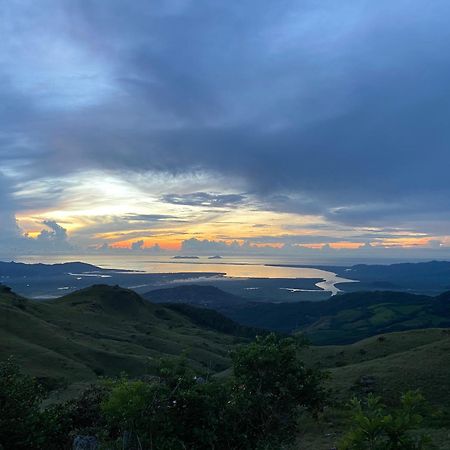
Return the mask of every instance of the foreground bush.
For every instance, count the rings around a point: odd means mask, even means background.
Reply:
[[[135,441],[136,447],[173,450],[188,448],[216,448],[220,434],[220,427],[223,422],[227,403],[229,390],[226,383],[211,381],[200,384],[194,374],[183,362],[169,366],[166,361],[162,368],[160,377],[150,382],[129,380],[125,378],[109,382],[111,393],[102,405],[102,411],[107,423],[106,428],[110,436],[120,449],[124,439]]]
[[[39,436],[41,427],[40,406],[43,396],[43,390],[33,378],[21,373],[18,367],[11,359],[0,365],[0,448],[7,450],[11,449],[20,450],[30,450],[35,448],[39,448],[40,443]]]
[[[295,437],[298,413],[301,408],[317,410],[324,401],[324,393],[321,387],[322,376],[317,372],[306,369],[298,357],[298,345],[294,339],[280,339],[274,335],[258,338],[252,344],[238,348],[232,355],[233,375],[229,380],[206,380],[196,377],[193,371],[182,362],[162,365],[159,378],[149,382],[122,379],[110,382],[110,395],[102,405],[103,414],[107,421],[107,428],[111,437],[115,437],[118,445],[124,436],[134,435],[138,447],[176,450],[188,448],[202,449],[257,448],[278,448],[281,443]]]
[[[281,445],[294,438],[300,410],[305,408],[316,412],[324,402],[324,392],[321,386],[322,377],[319,372],[306,369],[298,357],[298,344],[293,338],[281,339],[274,335],[269,335],[237,349],[232,355],[233,375],[227,379],[200,377],[183,361],[163,361],[158,376],[145,380],[131,380],[125,377],[106,381],[100,386],[94,387],[75,400],[40,410],[42,397],[40,388],[32,378],[24,376],[12,362],[2,366],[0,385],[0,407],[8,407],[8,413],[0,418],[0,442],[4,450],[20,449],[44,449],[48,450],[69,448],[74,434],[94,434],[109,448],[174,450],[181,449],[280,449]],[[11,428],[15,428],[15,434],[8,433]]]
[[[0,364],[0,450],[59,450],[70,448],[74,434],[79,433],[87,434],[95,432],[101,429],[102,419],[100,412],[100,405],[106,394],[106,390],[100,386],[93,386],[81,394],[79,398],[63,403],[42,408],[42,403],[45,391],[34,378],[22,373],[19,366],[11,358],[5,362]]]

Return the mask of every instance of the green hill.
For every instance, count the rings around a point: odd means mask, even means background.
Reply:
[[[318,421],[305,420],[295,450],[327,450],[337,447],[340,439],[348,428],[348,410],[342,406],[353,396],[365,396],[369,391],[380,395],[387,404],[396,404],[401,393],[414,389],[419,389],[431,404],[430,415],[422,425],[422,429],[432,437],[436,449],[448,450],[450,423],[448,418],[450,411],[450,380],[448,376],[450,365],[450,329],[427,329],[392,333],[375,336],[348,345],[314,346],[302,350],[302,357],[311,367],[319,367],[329,372],[328,386],[331,391],[331,396],[337,403],[326,410]]]
[[[133,291],[104,285],[97,285],[54,300],[37,302],[20,297],[3,286],[0,291],[0,360],[13,355],[28,372],[36,376],[59,379],[63,378],[70,382],[91,380],[100,375],[117,375],[124,371],[133,376],[154,372],[159,358],[186,352],[188,359],[194,367],[216,371],[225,369],[229,366],[228,351],[240,338],[225,329],[221,332],[215,331],[213,326],[201,327],[186,314],[144,300]],[[215,322],[220,323],[220,313]],[[228,324],[229,319],[223,318]]]
[[[450,293],[445,293],[435,297],[398,292],[383,291],[361,292],[340,295],[321,302],[273,303],[256,303],[228,308],[226,314],[235,321],[250,326],[264,328],[287,333],[298,331],[305,333],[313,343],[322,345],[351,343],[377,334],[416,329],[450,326]]]
[[[447,402],[450,406],[450,383],[448,379],[448,370],[450,366],[450,329],[423,329],[409,331],[384,334],[365,339],[349,345],[311,346],[303,351],[303,356],[310,366],[329,370],[332,376],[333,389],[344,397],[348,397],[352,391],[357,391],[359,380],[366,376],[374,377],[374,391],[388,399],[408,389],[421,389],[426,395],[428,399],[441,404]]]

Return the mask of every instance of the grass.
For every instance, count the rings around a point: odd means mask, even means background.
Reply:
[[[448,377],[448,371],[450,367],[450,333],[448,329],[424,329],[384,334],[365,339],[349,345],[329,346],[312,346],[302,351],[304,360],[311,366],[329,371],[331,376],[330,384],[340,399],[345,399],[356,393],[358,380],[363,376],[370,376],[375,378],[375,392],[387,400],[397,396],[399,392],[411,389],[420,389],[429,400],[437,405],[450,404],[450,383]]]

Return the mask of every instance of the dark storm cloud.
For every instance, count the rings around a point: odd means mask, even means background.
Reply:
[[[4,245],[12,239],[16,239],[19,235],[19,229],[15,217],[15,209],[12,197],[12,187],[10,182],[11,181],[0,172],[0,245]]]
[[[15,37],[6,42],[0,98],[8,98],[0,117],[6,124],[2,138],[8,141],[7,160],[21,161],[29,178],[95,168],[180,173],[212,172],[228,179],[230,188],[236,180],[245,182],[246,190],[272,210],[324,215],[331,222],[357,225],[376,224],[410,226],[417,220],[427,229],[442,228],[442,223],[449,220],[450,104],[449,3],[441,0],[430,3],[419,1],[281,1],[249,0],[241,2],[173,1],[123,3],[122,1],[39,2],[39,7],[13,1],[5,8],[10,29],[1,32]],[[41,51],[42,58],[32,54],[32,50]]]
[[[136,241],[131,244],[131,250],[135,251],[138,250],[142,250],[144,246],[144,241],[142,240],[138,240],[140,241]]]

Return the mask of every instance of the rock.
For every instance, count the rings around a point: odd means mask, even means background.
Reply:
[[[361,376],[357,383],[362,392],[366,394],[374,392],[376,383],[376,381],[375,377],[368,375],[363,375],[365,376]]]
[[[98,450],[99,447],[98,444],[97,438],[93,436],[88,436],[76,435],[73,441],[73,450]]]
[[[137,440],[137,435],[134,433],[129,431],[125,431],[123,434],[122,443],[122,448],[126,450],[136,450],[140,448],[138,438]]]
[[[203,377],[199,376],[197,377],[195,377],[195,382],[198,384],[205,384],[206,382],[206,381]]]

